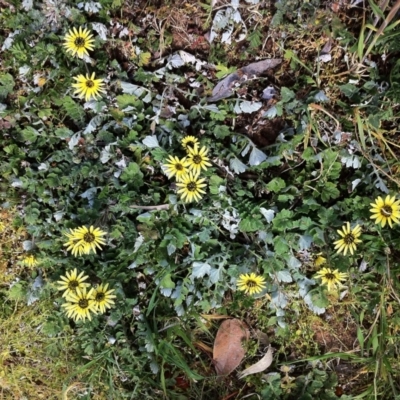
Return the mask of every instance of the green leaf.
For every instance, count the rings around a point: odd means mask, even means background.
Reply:
[[[214,136],[219,139],[222,139],[231,135],[232,133],[228,126],[224,125],[216,125],[213,130]]]
[[[352,84],[349,83],[344,85],[339,85],[339,88],[342,93],[349,98],[353,97],[353,96],[359,92],[359,88],[358,88]]]
[[[171,274],[169,273],[167,273],[162,279],[160,283],[160,287],[166,289],[173,289],[175,288],[175,284],[172,280],[171,278]]]
[[[134,162],[130,162],[121,175],[121,180],[125,182],[128,182],[138,187],[142,186],[143,184],[143,174],[140,170],[140,168],[138,164]]]
[[[289,210],[283,209],[276,215],[272,222],[273,225],[275,229],[282,231],[284,231],[288,229],[291,229],[293,225],[292,221],[293,217],[293,212]]]
[[[295,97],[295,92],[285,87],[282,87],[281,92],[281,100],[283,103],[287,103],[288,102]]]
[[[320,186],[321,194],[321,198],[324,202],[329,201],[329,199],[335,199],[339,197],[340,193],[335,184],[331,182],[326,182],[324,186]]]
[[[135,106],[135,104],[137,100],[137,96],[128,94],[124,94],[122,95],[116,96],[117,103],[119,108],[122,110],[127,107],[130,106]]]
[[[225,184],[225,180],[217,175],[213,175],[210,177],[209,184],[210,194],[218,194],[219,192],[219,188],[220,186]]]
[[[40,134],[37,130],[30,126],[28,126],[21,131],[24,140],[33,143],[35,142]]]
[[[8,74],[1,74],[0,77],[0,100],[4,100],[8,95],[8,94],[12,92],[15,85],[14,79],[13,79],[12,75]]]
[[[284,180],[280,178],[274,178],[266,185],[267,189],[275,193],[277,193],[287,186]]]
[[[82,106],[81,106],[73,100],[70,96],[65,96],[62,102],[62,105],[65,111],[70,118],[76,123],[80,126],[82,126],[84,122],[85,118],[85,112]]]
[[[255,215],[253,214],[252,216],[246,217],[241,220],[239,224],[239,228],[241,232],[254,232],[265,229],[265,223],[260,219],[261,215]]]

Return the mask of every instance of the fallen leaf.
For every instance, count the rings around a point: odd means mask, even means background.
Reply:
[[[271,346],[270,345],[266,354],[265,354],[263,358],[256,363],[246,369],[237,375],[241,379],[249,375],[261,372],[268,368],[272,363],[273,359],[273,354]]]
[[[244,357],[245,353],[245,350],[242,346],[242,340],[249,340],[249,331],[243,322],[237,319],[231,319],[223,322],[220,326],[215,339],[213,351],[213,357],[217,374],[218,375],[227,375],[233,371],[240,363]]]
[[[280,59],[266,59],[261,61],[249,64],[248,66],[241,68],[227,76],[216,85],[212,92],[212,96],[206,99],[209,102],[215,102],[224,98],[230,97],[233,93],[233,88],[241,84],[246,81],[253,76],[257,76],[261,74],[267,70],[275,67],[283,61]]]

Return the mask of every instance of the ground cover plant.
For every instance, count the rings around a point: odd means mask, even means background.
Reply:
[[[398,334],[400,323],[399,275],[400,215],[398,144],[399,79],[398,14],[400,2],[292,0],[177,1],[0,1],[0,244],[0,387],[3,398],[106,399],[362,399],[400,399]]]

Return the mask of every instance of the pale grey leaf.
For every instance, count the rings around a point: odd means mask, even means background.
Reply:
[[[53,213],[53,216],[54,218],[57,222],[61,220],[63,217],[65,213],[66,212],[60,211],[56,211],[58,212]]]
[[[354,191],[354,190],[358,185],[361,181],[362,180],[358,178],[358,179],[353,180],[352,183],[352,191]]]
[[[279,282],[284,282],[289,283],[293,281],[291,274],[289,270],[281,270],[283,271],[278,271],[276,275]]]
[[[180,55],[178,54],[174,54],[169,58],[168,62],[168,66],[169,65],[175,68],[182,66],[185,64]]]
[[[239,174],[245,172],[247,168],[245,164],[241,162],[238,158],[234,157],[230,159],[230,168],[237,174]]]
[[[28,240],[24,240],[22,244],[23,244],[23,248],[25,251],[29,251],[32,250],[34,246],[33,241]]]
[[[194,263],[193,261],[193,267],[191,276],[192,280],[194,278],[201,278],[205,276],[205,275],[209,275],[209,274],[211,270],[211,266],[207,263],[199,262],[195,261]]]
[[[268,118],[272,119],[272,118],[276,117],[277,113],[277,108],[274,106],[273,106],[267,110],[263,115],[264,118]]]
[[[243,371],[239,373],[239,379],[241,379],[249,375],[254,374],[265,371],[272,363],[273,359],[273,352],[271,346],[269,346],[266,354],[256,363],[247,368]]]
[[[135,241],[133,253],[136,253],[142,245],[144,241],[144,237],[140,232],[139,235],[136,239]],[[136,265],[135,263],[134,263],[127,268],[131,269],[137,266]],[[132,265],[135,264],[135,266]]]
[[[289,259],[288,264],[289,268],[296,270],[300,268],[302,264],[296,257],[292,256]]]
[[[259,150],[255,147],[254,146],[250,155],[249,162],[249,163],[251,166],[255,166],[260,164],[261,163],[266,160],[267,156],[260,150]]]
[[[254,102],[246,101],[242,101],[240,104],[240,109],[241,109],[243,113],[251,113],[257,111],[262,107],[262,103],[260,102]]]
[[[329,99],[325,94],[323,90],[320,90],[314,97],[316,101],[323,102],[328,102],[329,100]]]
[[[158,141],[157,137],[154,135],[150,136],[146,136],[142,141],[142,143],[146,146],[150,148],[155,148],[160,147]]]
[[[263,90],[262,99],[266,100],[270,100],[271,99],[275,96],[276,92],[275,88],[271,85],[270,85]]]
[[[30,11],[32,9],[33,5],[33,0],[23,0],[22,5],[23,9],[26,11]]]
[[[271,209],[268,210],[262,207],[260,207],[260,211],[262,215],[263,215],[266,219],[269,224],[273,219],[275,215],[275,211]]]
[[[213,285],[214,284],[221,280],[222,276],[222,268],[211,268],[209,275],[210,277],[210,281]]]
[[[304,250],[310,248],[311,244],[312,244],[313,240],[312,236],[306,235],[299,235],[299,242],[298,242],[300,251],[301,250]]]
[[[361,272],[365,272],[368,266],[368,263],[364,260],[366,259],[362,259],[362,260],[359,267],[359,271]]]
[[[176,250],[176,246],[171,243],[170,242],[167,246],[167,252],[169,256],[173,254],[173,252],[174,254]]]
[[[80,132],[77,132],[71,137],[68,143],[68,146],[71,151],[78,143],[81,137]]]
[[[106,26],[104,24],[100,23],[93,23],[91,24],[93,28],[99,35],[102,40],[107,40],[107,35],[108,31]]]

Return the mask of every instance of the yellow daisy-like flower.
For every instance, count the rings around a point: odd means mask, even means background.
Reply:
[[[196,201],[200,200],[202,196],[206,192],[202,189],[207,185],[204,182],[205,178],[199,179],[198,175],[192,173],[194,172],[189,172],[181,178],[181,182],[177,182],[178,189],[177,193],[181,196],[184,202],[188,203],[194,200]]]
[[[189,149],[193,149],[195,146],[199,144],[199,142],[197,138],[193,136],[185,136],[181,141],[181,143],[184,148],[188,153]]]
[[[71,233],[65,233],[69,240],[63,246],[68,246],[67,250],[71,250],[73,255],[90,254],[92,250],[96,254],[96,247],[101,250],[103,248],[99,245],[106,245],[104,238],[101,237],[107,234],[106,232],[92,226],[89,228],[85,226],[72,230],[71,228]]]
[[[327,285],[328,289],[330,292],[332,288],[340,286],[342,281],[343,281],[348,277],[348,273],[344,273],[338,272],[338,269],[333,270],[329,268],[323,268],[313,277],[316,278],[321,279],[323,285]]]
[[[181,181],[182,177],[188,173],[188,169],[189,163],[186,159],[187,158],[182,158],[181,161],[178,157],[174,156],[169,156],[169,159],[167,159],[167,164],[163,165],[167,174],[169,178],[176,176],[176,178],[177,182]]]
[[[373,214],[370,218],[375,220],[375,224],[380,224],[383,228],[387,222],[392,229],[394,223],[399,223],[400,213],[400,207],[399,209],[400,200],[396,201],[395,196],[391,197],[388,194],[384,200],[379,196],[375,201],[375,203],[369,203],[373,207],[369,210]]]
[[[35,256],[33,255],[28,255],[23,258],[22,263],[28,267],[31,268],[35,267],[38,263],[38,262]]]
[[[240,275],[238,280],[237,281],[237,285],[238,289],[247,293],[251,295],[256,294],[260,292],[266,287],[265,284],[265,279],[261,276],[259,276],[254,273],[249,273],[251,274],[242,274]]]
[[[207,156],[208,150],[204,145],[200,150],[197,144],[192,148],[188,148],[188,155],[189,169],[190,169],[195,173],[199,175],[202,169],[207,170],[207,167],[210,167],[212,165],[209,161],[209,159]]]
[[[326,258],[322,257],[322,253],[317,253],[319,254],[315,254],[312,256],[313,264],[315,267],[319,267],[324,264],[326,263]]]
[[[91,321],[91,312],[97,313],[96,306],[93,297],[93,289],[92,287],[88,293],[86,288],[81,289],[77,288],[75,293],[70,293],[67,297],[67,302],[61,306],[64,307],[68,317],[72,318],[76,321],[81,319],[83,320],[87,318]]]
[[[356,248],[356,244],[361,242],[359,238],[361,234],[361,227],[358,225],[352,229],[350,228],[350,224],[348,221],[347,224],[342,227],[342,230],[337,230],[338,233],[342,238],[334,242],[335,246],[335,249],[337,249],[337,253],[343,252],[344,255],[346,255],[348,250],[353,255]]]
[[[71,29],[65,36],[64,39],[65,43],[63,45],[66,49],[67,52],[71,52],[73,56],[77,55],[79,58],[83,58],[84,55],[89,55],[88,50],[93,50],[93,44],[94,40],[92,35],[89,30],[80,27],[78,31],[76,28]]]
[[[68,295],[76,293],[76,289],[83,289],[90,285],[83,282],[88,279],[88,276],[84,276],[84,272],[82,272],[78,275],[76,267],[75,269],[66,273],[66,276],[60,276],[61,281],[56,281],[59,285],[57,290],[65,290],[61,297],[67,297]]]
[[[94,301],[96,308],[96,310],[102,312],[100,313],[105,313],[107,308],[111,308],[113,306],[114,302],[113,298],[117,297],[111,293],[114,292],[114,289],[108,290],[108,283],[103,285],[99,285],[94,289],[93,296]]]
[[[100,93],[106,93],[103,87],[104,83],[103,84],[103,79],[95,79],[95,73],[93,72],[89,78],[89,73],[85,76],[81,74],[73,78],[78,82],[71,85],[77,90],[73,93],[76,94],[81,98],[85,98],[85,102],[91,99],[91,98],[95,99],[100,96]]]

